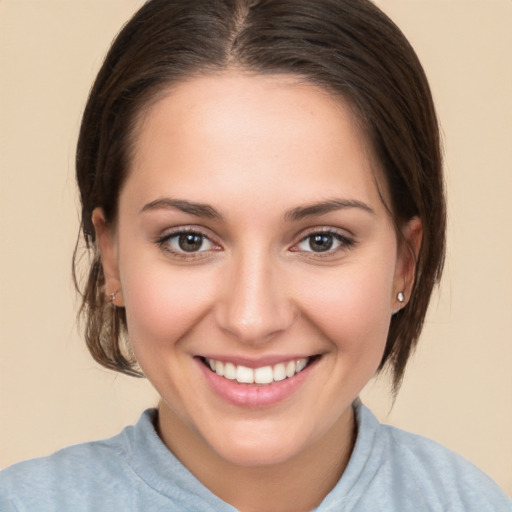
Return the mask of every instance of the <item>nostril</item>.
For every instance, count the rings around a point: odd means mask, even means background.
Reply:
[[[270,300],[264,305],[250,305],[236,304],[219,311],[217,311],[216,320],[220,329],[236,338],[238,342],[249,344],[267,343],[275,339],[276,336],[285,331],[291,326],[295,317],[294,312],[286,310],[291,306],[284,304],[276,304]]]

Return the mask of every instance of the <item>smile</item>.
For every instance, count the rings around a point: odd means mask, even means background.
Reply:
[[[297,357],[290,359],[283,358],[279,360],[270,357],[266,360],[262,359],[258,362],[247,360],[231,361],[214,357],[197,356],[196,359],[210,389],[220,398],[234,405],[249,408],[271,407],[291,398],[311,376],[322,357],[321,353],[307,357]]]
[[[210,369],[218,375],[232,381],[236,381],[242,384],[259,384],[264,385],[285,380],[303,371],[308,365],[312,361],[313,357],[309,357],[276,364],[272,366],[268,365],[256,368],[249,368],[245,366],[227,362],[211,359],[203,359]]]

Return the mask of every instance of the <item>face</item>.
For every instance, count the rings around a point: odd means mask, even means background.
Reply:
[[[94,217],[109,293],[120,288],[116,304],[125,307],[131,345],[143,371],[162,397],[160,413],[165,425],[174,425],[184,438],[223,460],[246,466],[278,463],[294,458],[350,423],[352,402],[377,369],[382,357],[391,317],[398,308],[397,293],[410,287],[410,252],[399,248],[395,231],[378,190],[379,171],[348,106],[319,89],[285,76],[252,76],[230,73],[191,80],[174,88],[155,103],[139,123],[135,135],[134,158],[120,196],[117,224],[107,228],[101,210],[95,210]],[[421,231],[415,220],[404,229],[411,240]],[[385,184],[379,186],[386,198]]]

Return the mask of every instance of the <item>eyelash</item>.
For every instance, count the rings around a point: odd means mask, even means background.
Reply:
[[[212,250],[217,251],[221,250],[220,246],[213,241],[210,237],[194,227],[180,228],[157,239],[156,243],[159,248],[175,256],[184,260],[189,260],[207,257]],[[341,251],[347,250],[354,246],[356,242],[351,238],[331,229],[317,229],[310,232],[304,236],[290,248],[290,252],[300,252],[313,254],[315,258],[320,258],[331,257]],[[179,237],[184,235],[196,235],[201,237],[201,247],[206,241],[213,247],[205,250],[193,251],[188,252],[183,250],[177,250],[172,248],[170,242],[175,239],[179,244]],[[333,249],[330,247],[324,251],[318,251],[299,249],[300,245],[310,240],[310,245],[313,236],[323,235],[331,237],[340,244]]]
[[[179,237],[186,235],[196,235],[201,237],[201,246],[206,241],[210,243],[217,251],[218,244],[211,240],[211,238],[196,228],[188,227],[190,228],[180,228],[157,239],[156,243],[162,250],[172,254],[174,256],[186,260],[197,259],[208,255],[203,253],[209,253],[212,249],[196,251],[190,251],[190,252],[173,249],[170,243],[174,238],[179,242]]]
[[[331,229],[316,229],[303,236],[299,242],[295,244],[291,249],[294,252],[301,252],[313,254],[315,258],[322,258],[331,257],[341,251],[347,250],[351,248],[356,244],[355,240],[349,237]],[[331,237],[340,244],[333,249],[330,247],[324,251],[302,250],[294,248],[309,240],[310,245],[313,237],[318,235],[322,235]]]

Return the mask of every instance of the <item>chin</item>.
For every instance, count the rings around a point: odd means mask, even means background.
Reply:
[[[294,432],[292,428],[285,428],[273,425],[257,425],[257,422],[244,422],[244,426],[240,425],[235,429],[225,430],[219,438],[215,439],[209,436],[204,439],[221,458],[235,465],[246,467],[254,467],[275,465],[285,463],[302,453],[313,441],[307,441],[312,437],[304,433]]]
[[[270,444],[258,442],[256,439],[254,443],[240,442],[242,443],[233,443],[228,447],[223,447],[218,453],[223,459],[234,465],[242,467],[262,467],[283,464],[292,459],[297,455],[299,450],[284,443],[280,443],[275,440]]]

